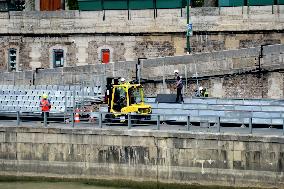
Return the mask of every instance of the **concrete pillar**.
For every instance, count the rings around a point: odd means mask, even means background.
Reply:
[[[267,97],[270,98],[276,99],[283,98],[283,73],[273,72],[269,74],[268,81],[268,92]]]
[[[217,97],[221,98],[224,97],[225,93],[224,94],[223,84],[223,80],[222,78],[218,78],[216,79],[212,79],[211,82],[211,88],[209,88],[209,97]]]

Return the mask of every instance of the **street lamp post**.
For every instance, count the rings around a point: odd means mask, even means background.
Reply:
[[[187,42],[187,53],[189,54],[191,52],[190,45],[190,32],[192,31],[189,31],[189,23],[190,25],[189,20],[190,9],[189,8],[190,4],[190,0],[187,0],[187,32],[186,36]]]

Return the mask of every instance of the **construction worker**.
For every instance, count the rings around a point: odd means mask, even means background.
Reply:
[[[177,103],[181,101],[182,103],[183,101],[182,92],[181,92],[183,87],[182,78],[181,80],[180,76],[177,76],[176,84],[177,94],[176,101]]]
[[[204,88],[203,96],[206,97],[210,96],[209,95],[209,94],[206,88]]]
[[[44,121],[44,113],[46,113],[46,117],[49,117],[49,112],[51,108],[50,99],[49,101],[48,96],[47,94],[43,94],[42,97],[41,102],[40,100],[40,105],[42,113],[41,115],[43,119],[43,123]]]
[[[116,88],[114,96],[114,104],[115,102],[114,108],[115,110],[120,112],[122,108],[126,106],[127,105],[126,96],[126,92],[124,87],[122,86],[117,88]],[[126,82],[125,78],[121,78],[119,82],[121,86],[122,85],[127,83]]]
[[[197,97],[203,97],[204,93],[203,95],[203,88],[201,85],[197,90],[196,88],[195,95]]]
[[[177,79],[177,78],[179,75],[179,70],[174,70],[175,78],[176,81]]]
[[[120,80],[120,84],[125,84],[125,78],[121,78]]]

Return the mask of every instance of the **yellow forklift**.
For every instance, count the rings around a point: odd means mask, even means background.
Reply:
[[[106,102],[108,105],[108,112],[113,114],[107,114],[105,118],[109,123],[113,120],[119,120],[124,123],[127,118],[127,114],[131,114],[131,119],[135,121],[150,120],[151,118],[150,113],[151,115],[152,110],[150,105],[144,103],[144,97],[143,86],[134,82],[125,82],[122,77],[121,80],[123,81],[119,82],[119,78],[107,78],[106,95]]]

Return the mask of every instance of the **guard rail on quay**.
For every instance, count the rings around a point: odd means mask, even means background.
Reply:
[[[220,133],[222,128],[226,128],[228,130],[235,128],[240,128],[248,134],[251,134],[259,128],[259,120],[268,120],[268,118],[262,117],[252,117],[245,113],[244,111],[240,117],[231,117],[231,118],[222,116],[210,115],[191,116],[190,114],[150,114],[151,119],[147,120],[142,120],[135,118],[138,115],[120,113],[125,119],[115,118],[110,118],[115,116],[109,116],[106,119],[106,115],[113,115],[112,113],[102,112],[78,112],[76,111],[60,116],[53,115],[48,118],[45,112],[43,121],[39,113],[34,117],[30,114],[27,116],[18,111],[12,112],[3,112],[2,110],[0,120],[1,124],[8,122],[14,126],[20,126],[27,122],[37,124],[41,120],[43,127],[50,127],[53,125],[63,125],[71,128],[76,126],[85,127],[83,126],[102,128],[112,126],[117,126],[129,129],[145,127],[154,130],[161,130],[161,125],[164,126],[168,122],[174,123],[178,127],[177,129],[183,128],[184,131],[193,131],[193,128],[198,128],[192,123],[199,123],[199,128],[211,128],[213,132]],[[284,112],[277,112],[279,116],[269,117],[270,123],[266,124],[265,128],[276,126],[278,131],[282,130],[280,135],[284,135]],[[74,122],[76,113],[81,116],[79,121],[80,123]],[[164,121],[164,118],[172,118],[174,117],[179,117],[179,121],[168,119],[168,121]],[[9,121],[3,117],[5,115],[10,116]],[[239,120],[238,122],[230,121],[228,120]],[[174,125],[169,127],[175,129]],[[116,129],[116,127],[111,127],[112,129]],[[56,117],[57,121],[53,121]],[[36,117],[36,120],[32,119]],[[238,125],[235,123],[241,123]]]

